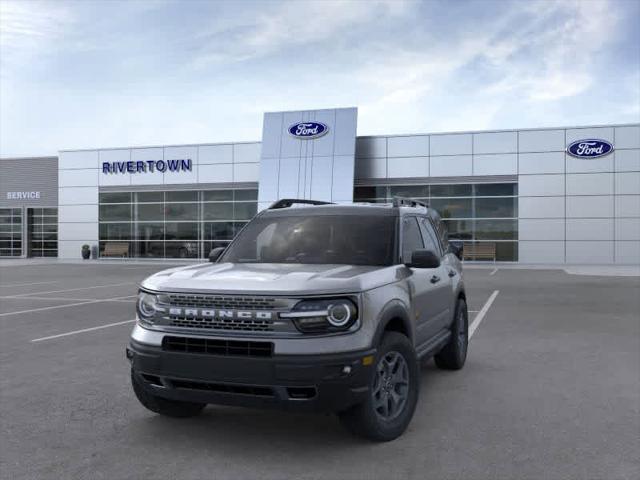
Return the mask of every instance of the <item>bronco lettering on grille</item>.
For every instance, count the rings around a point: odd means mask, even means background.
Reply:
[[[244,319],[250,319],[271,320],[273,317],[273,312],[267,311],[252,311],[230,310],[203,309],[191,308],[185,308],[171,307],[168,312],[171,316],[184,317],[213,318]]]

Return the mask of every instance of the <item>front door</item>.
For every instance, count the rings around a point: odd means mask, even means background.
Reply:
[[[416,345],[420,346],[430,339],[442,328],[443,302],[439,297],[445,293],[444,297],[448,298],[443,286],[448,279],[447,275],[442,273],[442,267],[432,269],[426,268],[410,268],[412,273],[408,280],[412,305],[412,314],[415,327]],[[425,245],[416,217],[407,217],[403,219],[402,232],[402,263],[410,262],[412,251],[424,249]]]

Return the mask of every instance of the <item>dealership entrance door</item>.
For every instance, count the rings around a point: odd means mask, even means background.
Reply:
[[[27,208],[27,251],[27,257],[57,257],[58,253],[58,208]]]

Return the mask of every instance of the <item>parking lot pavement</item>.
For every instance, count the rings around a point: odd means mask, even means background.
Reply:
[[[405,435],[388,444],[372,444],[346,434],[333,416],[289,414],[282,412],[210,406],[199,418],[181,420],[156,417],[138,404],[130,388],[124,349],[132,324],[136,284],[148,274],[161,268],[157,265],[59,264],[0,266],[0,478],[14,479],[135,478],[173,479],[402,478],[538,479],[543,478],[639,478],[639,440],[640,278],[569,275],[562,270],[470,268],[465,272],[472,323],[475,327],[466,367],[460,372],[438,371],[430,360],[423,365],[420,400],[413,421]]]

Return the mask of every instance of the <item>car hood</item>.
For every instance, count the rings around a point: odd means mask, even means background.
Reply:
[[[141,287],[155,291],[189,292],[198,293],[267,294],[282,295],[294,295],[352,293],[364,291],[396,281],[407,274],[408,269],[397,266],[384,267],[368,266],[295,264],[206,263],[161,271],[149,277],[142,282]]]

